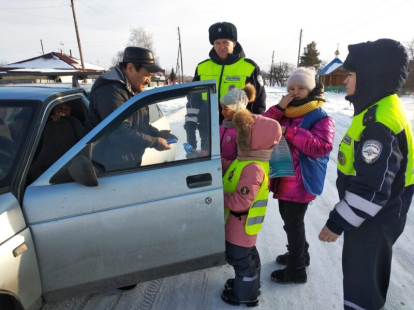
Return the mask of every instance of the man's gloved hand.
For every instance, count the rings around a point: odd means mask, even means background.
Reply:
[[[160,130],[158,133],[158,137],[165,138],[163,139],[173,138],[178,139],[175,135],[171,133],[171,130]]]
[[[161,151],[170,149],[171,147],[165,139],[163,138],[158,137],[156,143],[155,142],[154,147],[157,151]]]

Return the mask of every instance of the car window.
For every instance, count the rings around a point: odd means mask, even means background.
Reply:
[[[25,143],[32,120],[33,110],[31,107],[23,106],[21,104],[7,103],[2,103],[0,106],[0,187],[8,187],[13,178],[15,167],[18,163],[18,158],[20,158],[24,148]]]
[[[187,95],[170,100],[158,101],[142,108],[130,115],[111,132],[99,141],[92,144],[92,162],[97,172],[98,176],[106,173],[133,169],[170,162],[175,162],[191,160],[210,156],[210,137],[211,131],[209,127],[210,122],[209,113],[205,112],[199,122],[202,125],[194,133],[198,142],[198,149],[189,150],[187,142],[187,132],[184,127],[185,121],[185,109],[187,101]],[[171,149],[167,150],[162,150],[157,146],[160,138],[164,137],[165,131],[170,131],[175,137],[169,140]],[[208,100],[203,102],[203,111],[210,111]]]

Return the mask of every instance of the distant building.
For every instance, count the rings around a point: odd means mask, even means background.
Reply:
[[[162,86],[167,85],[168,81],[168,80],[165,74],[165,70],[163,70],[154,74],[151,80],[150,86]]]
[[[339,52],[338,49],[335,53],[335,57],[332,61],[319,71],[317,75],[318,77],[318,81],[326,86],[344,86],[343,82],[346,78],[348,74],[347,70],[343,69],[342,64],[344,63],[338,58]]]
[[[2,77],[0,75],[0,83],[39,83],[62,82],[71,82],[72,78],[69,76],[57,76],[56,73],[61,72],[71,73],[72,72],[82,72],[82,67],[80,59],[61,53],[52,52],[40,56],[6,65],[0,66],[0,73],[10,74],[11,76],[16,75],[16,77],[7,78],[7,81],[1,81]],[[85,71],[88,72],[102,72],[107,70],[104,68],[84,61]],[[46,77],[46,79],[35,76],[43,72]],[[17,75],[22,75],[21,77],[17,77]],[[50,73],[49,77],[46,76]]]

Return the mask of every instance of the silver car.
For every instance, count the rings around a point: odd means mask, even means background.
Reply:
[[[59,155],[57,144],[66,144],[57,135],[68,136],[68,126],[46,132],[51,121],[48,117],[55,105],[62,103],[71,103],[72,114],[82,123],[85,119],[89,96],[81,89],[38,87],[0,87],[0,309],[40,309],[43,298],[52,301],[118,287],[224,264],[224,234],[222,177],[219,142],[217,98],[215,81],[205,81],[164,87],[146,91],[130,99],[86,135]],[[103,157],[106,142],[115,141],[133,157],[135,150],[133,144],[125,143],[117,131],[125,120],[145,106],[149,106],[150,124],[159,129],[171,129],[178,139],[171,150],[161,152],[146,148],[141,163],[132,161],[119,166],[118,152]],[[185,104],[188,96],[207,93],[208,140],[209,148],[205,156],[187,156],[182,144],[187,141],[184,127]],[[53,163],[39,163],[43,154],[53,154],[58,159]],[[48,136],[54,136],[52,145],[45,152]]]

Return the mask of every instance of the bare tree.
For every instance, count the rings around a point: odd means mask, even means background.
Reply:
[[[141,47],[152,50],[154,54],[155,60],[156,63],[160,63],[158,57],[156,57],[154,48],[153,47],[153,34],[146,31],[144,27],[143,26],[139,26],[136,28],[131,28],[130,32],[131,32],[128,42],[127,46],[132,46]],[[116,66],[123,58],[123,50],[117,52],[116,56],[112,58],[112,66]]]
[[[136,28],[133,28],[130,30],[131,34],[129,40],[129,46],[134,46],[141,47],[152,50],[153,52],[153,34],[145,31],[144,27],[140,26]]]
[[[293,64],[290,64],[286,62],[281,62],[278,64],[274,65],[273,70],[273,78],[277,84],[279,86],[283,86],[287,80],[290,75],[293,71],[295,67]],[[274,85],[269,85],[272,86]]]
[[[122,61],[123,57],[123,51],[118,51],[115,57],[112,58],[112,67],[109,69],[111,69],[117,65],[118,63]]]
[[[405,42],[405,46],[409,54],[411,60],[414,60],[414,39],[410,40],[412,41],[407,41]]]

